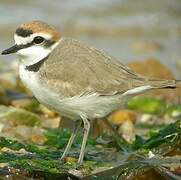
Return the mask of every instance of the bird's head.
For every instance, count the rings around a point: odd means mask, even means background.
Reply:
[[[16,53],[18,54],[22,63],[27,66],[32,65],[40,61],[49,55],[53,49],[57,46],[60,40],[60,35],[58,31],[53,27],[43,22],[39,21],[33,21],[31,22],[25,23],[19,26],[16,30],[14,35],[15,45],[3,51],[2,54],[3,55],[9,54]]]

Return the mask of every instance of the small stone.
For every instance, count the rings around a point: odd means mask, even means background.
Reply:
[[[4,147],[0,149],[1,152],[6,152],[11,153],[15,151],[11,149],[6,147]]]
[[[149,151],[148,156],[149,159],[154,157],[155,155],[155,153],[154,155],[152,151]]]
[[[139,119],[139,120],[141,123],[145,123],[149,122],[152,118],[153,116],[150,114],[143,114]]]
[[[3,168],[8,166],[10,164],[6,163],[0,163],[0,168]]]
[[[20,148],[18,152],[21,154],[28,154],[28,152],[23,148],[21,148],[21,150]]]
[[[77,162],[77,159],[73,157],[65,157],[64,159],[65,163],[73,163]]]
[[[15,154],[13,153],[20,154],[28,154],[28,153],[24,148],[18,149],[20,150],[15,150],[5,147],[4,147],[0,149],[1,152],[7,152],[5,153],[9,152],[7,153],[12,153]]]
[[[31,139],[32,142],[39,145],[43,145],[47,140],[47,138],[41,133],[37,134],[32,134]]]
[[[109,122],[110,122],[115,125],[119,125],[124,123],[126,121],[130,121],[135,122],[136,120],[136,113],[132,111],[128,110],[121,110],[117,111],[111,114],[108,118]]]
[[[134,141],[135,140],[135,136],[134,125],[132,121],[128,120],[126,121],[119,127],[118,132],[120,134],[122,134],[122,136],[126,141],[130,143]]]
[[[100,148],[100,149],[104,147],[103,146],[98,144],[96,145],[95,146],[95,147]]]
[[[41,127],[46,128],[58,128],[60,123],[60,117],[55,117],[57,118],[44,118],[41,122]]]
[[[47,116],[47,117],[52,118],[56,117],[58,114],[56,112],[52,111],[46,107],[42,105],[41,106],[40,111]]]

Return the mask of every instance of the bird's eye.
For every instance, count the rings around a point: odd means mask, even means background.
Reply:
[[[43,37],[39,36],[35,37],[33,41],[34,41],[34,43],[38,44],[42,43],[45,39]]]

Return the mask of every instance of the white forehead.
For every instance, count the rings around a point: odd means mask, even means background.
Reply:
[[[38,36],[44,37],[46,39],[51,39],[52,37],[52,35],[44,33],[36,33],[32,34],[30,36],[26,37],[19,36],[16,34],[14,34],[14,39],[16,44],[18,45],[22,45],[23,44],[24,45],[32,42],[35,37]]]

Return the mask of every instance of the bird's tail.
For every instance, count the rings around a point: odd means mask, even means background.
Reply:
[[[162,80],[150,79],[148,82],[148,84],[152,86],[154,88],[162,89],[163,88],[181,88],[181,80]]]

